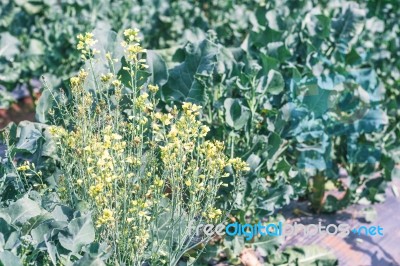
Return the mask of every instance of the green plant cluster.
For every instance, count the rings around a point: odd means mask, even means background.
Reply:
[[[383,37],[378,41],[374,36],[378,33],[394,36],[398,27],[387,28],[382,18],[386,13],[393,17],[394,8],[388,3],[378,7],[378,11],[367,4],[343,1],[311,5],[307,3],[287,3],[278,7],[277,3],[258,4],[251,18],[252,27],[240,46],[228,45],[219,40],[218,34],[209,33],[206,40],[189,43],[170,57],[157,58],[154,70],[154,77],[161,89],[160,97],[167,106],[172,102],[192,101],[205,106],[204,119],[211,127],[212,136],[228,141],[231,156],[240,156],[250,164],[253,173],[243,179],[237,205],[242,221],[246,214],[260,219],[287,204],[292,198],[307,197],[315,211],[333,212],[356,202],[382,202],[386,182],[399,173],[395,166],[398,162],[396,136],[398,132],[397,89],[394,79],[385,76],[379,57],[385,49],[392,67],[396,67],[396,43],[389,37]],[[371,40],[381,43],[382,48],[372,44]]]

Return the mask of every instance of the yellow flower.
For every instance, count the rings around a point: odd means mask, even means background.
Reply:
[[[187,186],[191,186],[192,184],[192,183],[189,179],[185,181],[185,183]]]
[[[156,93],[159,89],[158,85],[154,85],[156,86],[149,84],[148,87],[149,91],[153,93]]]
[[[164,183],[164,181],[160,179],[156,179],[154,182],[155,185],[159,187],[162,187]]]
[[[138,37],[139,31],[140,33],[139,29],[135,28],[133,29],[127,29],[124,31],[124,35],[129,42],[139,41],[140,39]]]
[[[113,212],[109,209],[107,208],[103,210],[103,217],[108,218],[112,218],[113,216]]]
[[[118,134],[114,134],[116,133],[112,134],[112,139],[117,140],[121,140],[122,138],[122,136]]]
[[[120,87],[122,83],[121,82],[120,80],[114,80],[113,82],[112,80],[112,85],[116,87]]]
[[[70,80],[70,82],[72,86],[76,86],[80,84],[80,79],[77,77],[72,77]]]
[[[200,137],[205,137],[210,130],[211,129],[207,126],[203,125],[202,127],[201,125],[200,132]]]
[[[250,168],[247,163],[243,161],[239,158],[232,158],[234,159],[230,159],[228,162],[235,170],[236,171],[249,171],[250,169]]]
[[[102,74],[100,78],[103,83],[105,83],[109,81],[113,78],[114,75],[112,73],[108,73],[106,74]]]
[[[30,169],[28,165],[22,165],[18,167],[17,170],[20,171],[26,171]]]

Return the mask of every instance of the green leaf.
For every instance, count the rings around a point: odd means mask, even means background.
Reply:
[[[51,215],[48,213],[44,212],[44,213],[37,216],[31,218],[26,222],[23,225],[21,229],[21,233],[25,235],[25,234],[29,234],[33,228],[35,228],[44,222],[47,221],[51,219]]]
[[[124,69],[124,67],[128,67],[129,69],[129,64],[126,60],[125,57],[122,57],[121,62],[121,67],[117,74],[117,75],[121,77],[120,79],[122,83],[125,87],[131,89],[132,91],[132,86],[131,82],[132,78],[128,71]],[[136,73],[136,84],[133,84],[134,86],[136,85],[138,88],[146,83],[150,74],[149,72],[142,70],[138,70]]]
[[[277,209],[279,209],[286,205],[290,203],[290,198],[294,195],[294,191],[292,186],[283,184],[284,185],[278,186],[280,187],[271,188],[267,197],[258,197],[257,202],[257,212],[259,216],[266,215],[270,215]]]
[[[261,159],[258,155],[254,154],[251,154],[246,161],[249,166],[253,172],[256,168],[257,168],[261,161]]]
[[[104,266],[106,265],[104,261],[108,259],[111,254],[112,247],[107,245],[106,243],[99,244],[97,243],[93,243],[88,247],[87,247],[82,251],[85,253],[83,257],[73,264],[75,266]]]
[[[271,42],[273,43],[269,43],[267,46],[268,55],[279,60],[282,64],[283,63],[289,59],[291,55],[291,53],[290,51],[283,42]]]
[[[258,81],[258,82],[256,90],[258,93],[263,94],[267,92],[273,95],[279,95],[284,89],[284,85],[285,83],[281,73],[275,70],[271,69],[268,73],[268,75],[266,76],[262,76]]]
[[[0,252],[0,264],[3,266],[22,266],[22,264],[18,257],[9,251],[5,250],[5,251]]]
[[[269,145],[267,153],[268,153],[267,169],[271,169],[274,164],[284,151],[285,151],[286,147],[286,143],[282,141],[281,137],[277,134],[275,132],[271,132],[271,134],[268,138],[268,145]]]
[[[224,238],[224,245],[225,247],[224,252],[225,252],[228,259],[232,259],[238,257],[242,251],[245,247],[245,242],[244,237],[240,236],[228,236]]]
[[[348,189],[343,197],[340,199],[332,195],[328,195],[325,200],[323,207],[323,211],[328,213],[332,213],[342,209],[346,207],[350,203],[352,192]]]
[[[23,8],[28,14],[33,15],[38,13],[42,10],[44,6],[42,2],[43,1],[27,0],[16,0],[16,3],[21,6],[23,7]]]
[[[150,79],[151,84],[156,85],[160,87],[164,86],[167,83],[169,74],[168,73],[167,65],[166,64],[162,57],[155,51],[151,50],[147,50],[147,57],[146,57],[149,68],[151,74]]]
[[[37,103],[35,113],[35,118],[38,122],[43,123],[49,122],[48,121],[47,117],[48,115],[48,111],[52,108],[54,107],[55,100],[60,100],[59,93],[48,86],[47,85],[47,81],[43,76],[43,81],[45,84],[44,88],[41,93],[41,95]]]
[[[225,114],[225,120],[228,125],[236,130],[238,130],[245,126],[246,122],[247,123],[250,116],[250,110],[246,107],[241,104],[240,100],[231,98],[227,98],[224,102]]]
[[[54,229],[61,229],[65,228],[68,224],[67,222],[61,221],[48,220],[35,228],[31,230],[31,234],[32,238],[38,245],[46,241],[46,234],[50,234],[50,232]]]
[[[336,98],[337,94],[336,92],[331,90],[321,89],[319,87],[315,87],[310,84],[307,91],[304,96],[303,101],[303,105],[304,103],[307,107],[309,111],[313,112],[316,118],[321,116],[326,113],[328,109],[332,106],[335,101],[333,100]]]
[[[8,60],[12,60],[14,56],[19,55],[20,51],[18,47],[20,43],[18,39],[7,32],[4,32],[0,34],[0,57],[4,57]]]
[[[265,54],[261,53],[260,52],[259,56],[261,60],[262,69],[261,71],[266,74],[271,70],[274,69],[278,69],[279,64],[279,60],[276,59]]]
[[[266,257],[270,254],[277,251],[278,248],[280,244],[283,240],[283,238],[279,238],[274,236],[264,235],[266,236],[261,236],[253,238],[255,239],[254,243],[252,243],[252,246],[257,247],[258,252],[262,251],[262,255]]]
[[[95,238],[95,232],[92,220],[90,214],[86,214],[88,215],[80,217],[72,220],[68,226],[67,231],[60,232],[59,237],[60,244],[66,249],[71,251],[75,253],[79,252],[83,246],[89,244],[93,242]]]
[[[41,208],[38,203],[30,199],[29,199],[26,194],[24,197],[11,204],[10,205],[7,210],[7,212],[11,219],[10,223],[13,224],[23,224],[32,218],[42,214],[45,211],[41,209]]]
[[[36,152],[38,146],[38,142],[41,137],[42,139],[42,135],[41,132],[37,129],[35,127],[34,123],[33,123],[26,121],[22,121],[18,126],[19,136],[19,140],[16,146],[17,149],[22,152],[28,152],[32,154]]]
[[[0,218],[0,232],[3,238],[2,240],[4,241],[2,246],[0,248],[3,248],[6,243],[8,240],[11,234],[16,231],[7,221],[2,218]]]
[[[88,255],[86,253],[83,257],[73,264],[73,266],[106,266],[105,262],[102,259],[98,258],[92,258]]]
[[[339,52],[343,54],[349,53],[351,49],[353,44],[357,41],[358,37],[362,31],[365,23],[366,10],[362,9],[357,3],[351,2],[347,6],[339,17],[333,19],[332,24],[333,33],[332,37],[332,41],[334,41]]]
[[[200,80],[210,78],[214,70],[214,68],[217,62],[218,46],[207,40],[202,41],[202,42],[194,44],[190,43],[186,45],[185,50],[186,57],[184,62],[173,68],[169,72],[169,79],[165,86],[162,89],[162,95],[164,100],[173,100],[181,102],[186,102],[203,103],[205,100],[205,87]]]
[[[310,266],[327,265],[325,266],[333,265],[331,266],[337,265],[337,260],[332,254],[332,253],[320,247],[315,245],[299,247],[292,247],[288,248],[283,251],[283,255],[286,257],[284,262],[276,262],[280,265],[294,265]],[[274,263],[274,255],[267,259],[270,262]]]
[[[45,47],[44,43],[37,39],[31,39],[29,43],[28,51],[29,55],[43,55],[45,51]]]
[[[366,112],[362,118],[358,120],[353,123],[353,128],[354,132],[365,133],[370,133],[378,131],[383,129],[383,127],[387,125],[389,123],[389,119],[387,115],[383,110],[377,109],[371,109]]]
[[[274,70],[270,70],[268,74],[267,87],[267,92],[268,92],[273,95],[277,95],[281,93],[284,89],[284,80],[280,72]]]

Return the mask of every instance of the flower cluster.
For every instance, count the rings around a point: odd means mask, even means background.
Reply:
[[[140,45],[139,32],[135,28],[124,31],[125,40],[123,44],[129,65],[124,67],[132,77],[128,85],[116,73],[112,63],[108,73],[103,74],[82,70],[70,80],[73,97],[73,106],[66,110],[64,124],[68,126],[68,130],[61,127],[52,127],[48,129],[57,141],[65,175],[61,180],[60,188],[66,193],[64,199],[69,200],[75,197],[86,203],[93,214],[96,225],[98,237],[105,239],[114,247],[117,253],[113,255],[113,259],[119,259],[119,263],[132,265],[142,261],[148,255],[153,258],[167,260],[172,264],[188,246],[187,242],[181,241],[177,244],[175,235],[168,234],[159,240],[159,232],[180,232],[179,238],[189,237],[181,229],[189,221],[202,216],[200,222],[216,221],[223,216],[223,211],[215,206],[218,190],[223,185],[226,175],[225,168],[232,164],[237,171],[246,170],[246,165],[239,159],[230,160],[224,153],[224,143],[216,141],[208,141],[204,139],[210,129],[199,121],[201,106],[191,103],[184,103],[181,110],[174,105],[168,113],[158,110],[155,95],[159,89],[157,85],[137,86],[137,70],[146,67],[145,62],[139,55],[145,51]],[[95,42],[90,34],[79,37],[80,44],[79,48],[87,54]],[[99,89],[90,94],[85,81],[89,75]],[[106,60],[110,61],[111,55],[106,54]]]
[[[128,29],[124,31],[125,42],[124,40],[121,44],[125,49],[126,58],[127,58],[130,65],[134,65],[139,69],[143,69],[148,68],[148,66],[145,59],[141,59],[140,56],[141,54],[146,52],[146,48],[145,50],[140,44],[139,31],[138,29]],[[131,74],[133,74],[132,70],[133,69],[129,68],[125,70],[131,71]]]
[[[90,58],[96,54],[100,53],[99,52],[98,50],[94,48],[94,46],[97,42],[97,40],[94,40],[93,37],[94,37],[92,33],[86,33],[83,35],[84,34],[79,34],[77,37],[78,41],[77,48],[82,53],[81,58],[85,60],[89,58]]]

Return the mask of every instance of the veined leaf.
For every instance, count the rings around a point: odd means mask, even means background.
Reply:
[[[2,265],[9,266],[7,265],[18,266],[22,266],[22,264],[17,256],[12,253],[12,252],[5,250],[1,252],[0,253],[0,264]]]
[[[237,130],[243,127],[247,123],[250,116],[250,110],[246,107],[241,104],[239,100],[231,98],[227,98],[224,103],[225,111],[225,120],[228,125],[233,128]]]
[[[205,88],[199,79],[210,77],[214,70],[214,68],[217,62],[218,46],[207,40],[195,44],[189,43],[185,48],[186,57],[184,62],[170,70],[169,74],[170,74],[168,82],[162,89],[163,98],[166,100],[173,100],[183,102],[188,102],[202,103],[205,99]]]
[[[155,85],[157,85],[161,87],[167,83],[169,74],[168,73],[167,66],[165,62],[161,56],[155,51],[151,50],[147,50],[147,63],[149,67],[151,75],[150,78],[150,82]]]
[[[67,231],[60,232],[59,237],[60,244],[66,249],[71,251],[75,253],[79,252],[83,246],[89,244],[93,242],[95,238],[95,233],[93,223],[90,214],[88,214],[85,216],[73,219],[68,226]]]
[[[332,21],[333,35],[333,41],[337,43],[337,47],[339,52],[343,54],[350,52],[352,46],[361,32],[363,28],[366,14],[366,10],[360,8],[358,4],[354,3],[349,3],[347,7],[341,15],[337,18]]]
[[[7,212],[11,218],[11,219],[10,223],[15,224],[22,224],[29,220],[29,219],[37,216],[42,214],[44,212],[43,211],[39,205],[39,204],[32,200],[28,198],[28,196],[27,195],[22,198],[11,204],[8,208]]]

